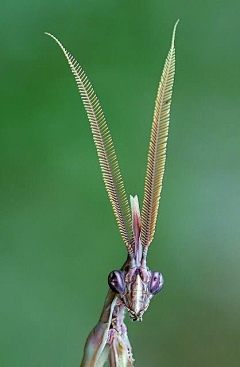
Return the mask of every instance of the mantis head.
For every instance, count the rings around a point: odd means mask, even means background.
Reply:
[[[143,251],[140,236],[141,230],[141,226],[139,206],[137,195],[133,198],[131,195],[132,221],[134,240],[133,252],[130,251],[128,258],[121,270],[115,270],[110,273],[108,277],[108,282],[109,286],[118,296],[124,304],[129,313],[130,317],[133,321],[142,321],[142,316],[148,307],[151,299],[155,294],[159,293],[163,286],[164,282],[162,274],[156,271],[151,271],[146,265],[146,260],[147,250]]]
[[[147,309],[149,305],[151,299],[155,294],[159,293],[163,286],[164,282],[162,274],[158,272],[149,270],[148,268],[140,266],[139,267],[129,268],[129,264],[125,264],[124,268],[121,270],[116,270],[111,272],[108,277],[108,283],[110,287],[118,296],[124,304],[132,320],[141,322],[143,314]]]

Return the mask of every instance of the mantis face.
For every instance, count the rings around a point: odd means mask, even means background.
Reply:
[[[138,268],[137,266],[129,269],[128,265],[125,265],[121,271],[113,271],[109,274],[108,279],[108,283],[110,287],[118,296],[124,304],[129,313],[130,317],[133,321],[137,321],[141,322],[143,314],[147,309],[149,305],[151,298],[161,290],[163,286],[164,282],[162,274],[158,272],[149,270],[148,268],[140,266]]]
[[[132,320],[141,322],[143,313],[146,311],[149,305],[151,298],[162,289],[164,282],[162,274],[158,272],[150,270],[146,265],[146,261],[147,251],[143,249],[141,239],[141,219],[138,200],[137,196],[134,197],[130,196],[132,215],[132,230],[133,236],[132,247],[127,260],[120,271],[116,270],[111,272],[108,277],[108,282],[109,286],[119,297],[127,309]]]

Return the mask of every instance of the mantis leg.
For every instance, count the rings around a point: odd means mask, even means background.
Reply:
[[[113,342],[110,347],[109,352],[108,363],[109,361],[109,367],[133,367],[133,361],[134,361],[132,357],[131,348],[128,338],[120,335],[116,333]]]
[[[128,338],[126,325],[124,324],[125,310],[123,303],[118,304],[118,301],[115,307],[112,320],[112,328],[110,329],[108,342],[110,346],[109,351],[109,358],[108,356],[109,367],[133,367],[134,358],[133,360],[131,345]]]
[[[107,345],[108,336],[109,330],[111,324],[113,311],[116,303],[117,298],[115,294],[109,289],[103,308],[99,321],[90,333],[87,339],[84,349],[84,353],[82,361],[80,367],[102,367],[106,360],[107,360],[108,354],[109,345]]]
[[[109,290],[104,305],[99,321],[90,333],[87,339],[84,349],[84,355],[80,367],[103,367],[104,364],[108,359],[109,367],[133,367],[133,360],[131,346],[127,334],[127,329],[124,323],[125,306],[123,304],[111,290]]]

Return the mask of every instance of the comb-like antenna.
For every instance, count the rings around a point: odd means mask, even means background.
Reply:
[[[151,131],[148,155],[144,191],[143,204],[141,214],[141,221],[142,225],[141,232],[141,238],[143,249],[145,252],[152,241],[154,235],[162,185],[164,173],[166,157],[166,148],[168,136],[170,113],[170,109],[175,69],[175,48],[174,44],[176,28],[179,21],[179,19],[174,26],[172,38],[171,47],[166,60],[159,85],[156,99],[152,126]]]
[[[132,243],[133,234],[132,236],[131,216],[126,194],[119,167],[113,143],[104,115],[98,99],[85,73],[82,68],[74,58],[63,46],[58,39],[49,33],[46,32],[47,35],[54,39],[64,53],[76,81],[80,95],[88,117],[93,136],[94,142],[96,147],[100,165],[105,186],[116,218],[120,233],[125,244],[128,252],[131,255],[133,251]]]

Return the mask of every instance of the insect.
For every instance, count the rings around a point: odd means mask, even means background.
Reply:
[[[175,48],[174,44],[177,21],[173,30],[171,45],[163,70],[157,93],[151,130],[144,189],[144,194],[141,214],[137,196],[130,196],[131,209],[129,206],[112,139],[99,101],[83,69],[74,58],[63,46],[58,39],[49,33],[45,33],[54,39],[64,53],[76,81],[79,92],[87,114],[96,147],[105,187],[110,200],[120,233],[127,250],[127,258],[121,269],[111,271],[108,277],[109,288],[99,321],[90,333],[85,344],[83,360],[80,367],[102,367],[107,360],[110,367],[124,367],[133,366],[134,359],[124,320],[126,310],[133,321],[142,321],[143,314],[148,308],[151,298],[161,290],[164,282],[162,274],[156,271],[152,271],[146,266],[147,254],[149,246],[153,240],[165,167],[171,100],[175,69]]]

